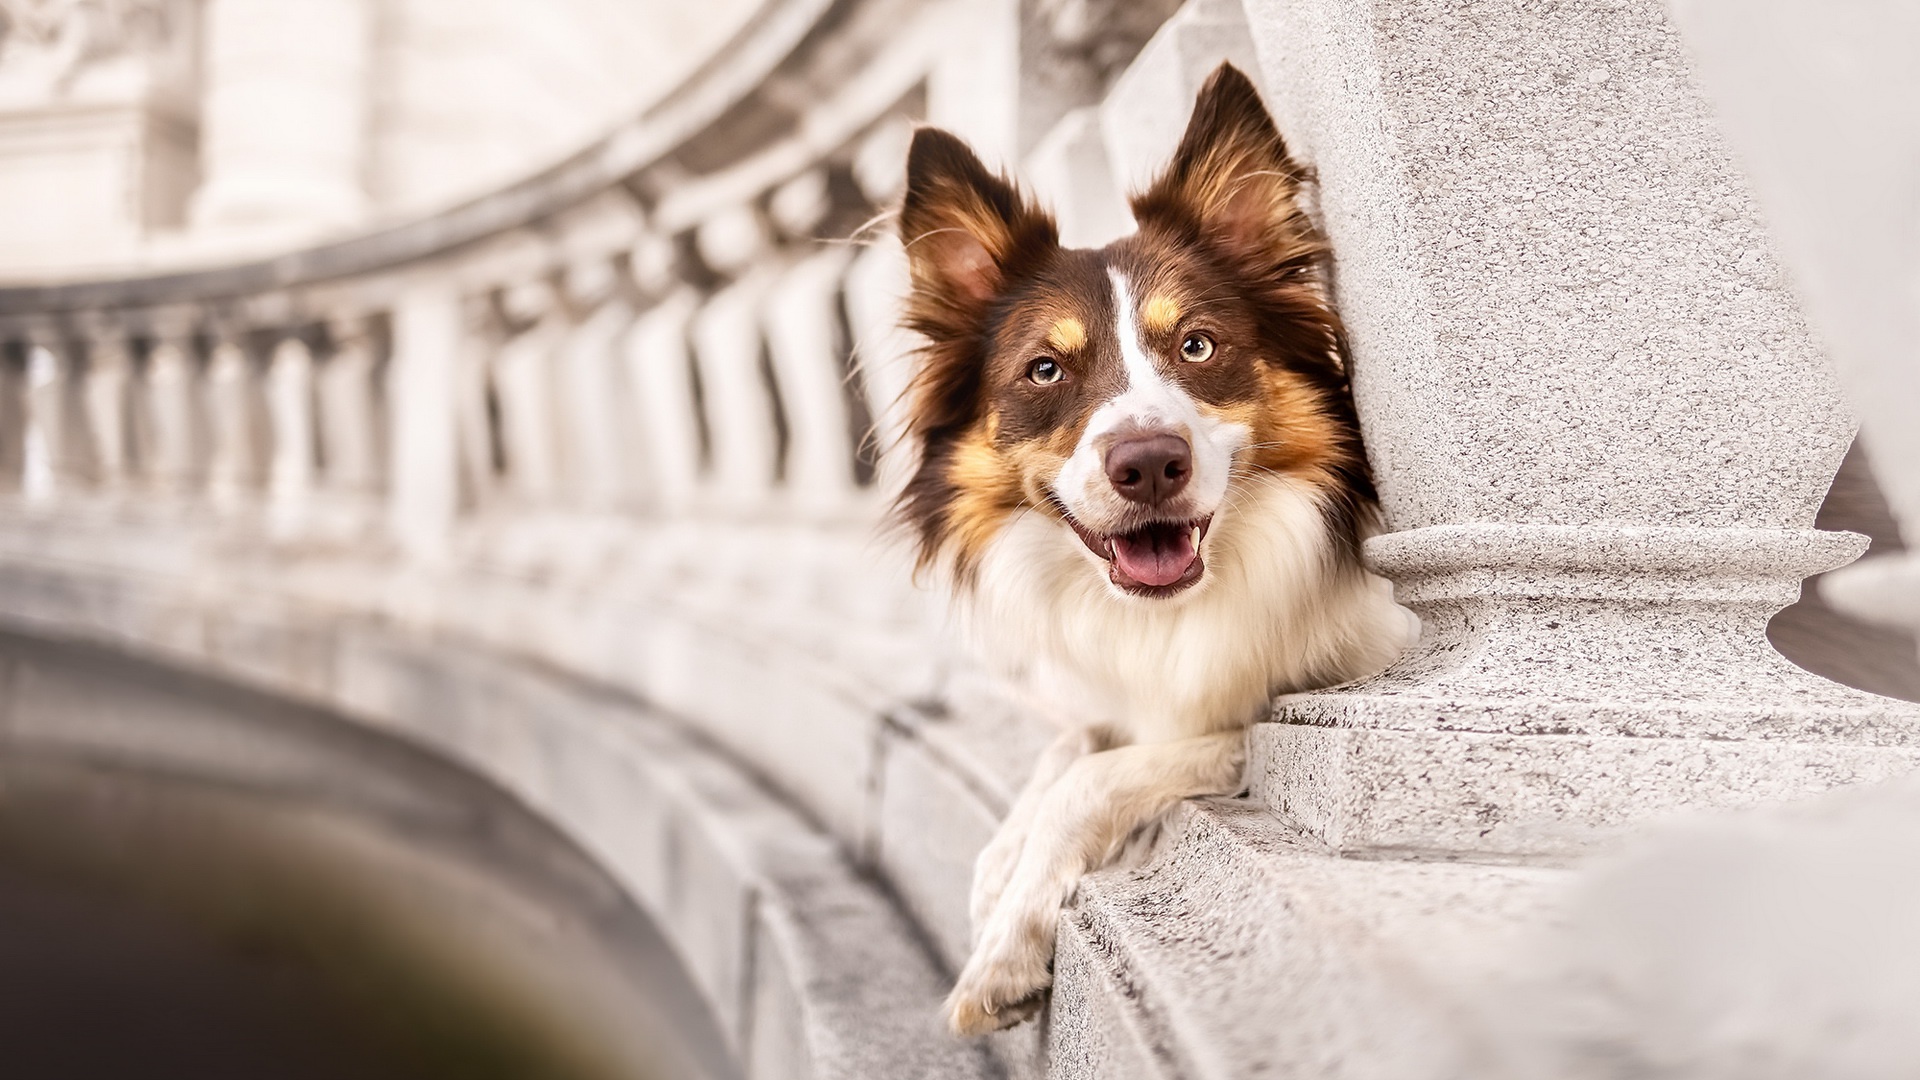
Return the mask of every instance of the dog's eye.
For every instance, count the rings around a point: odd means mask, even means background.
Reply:
[[[1215,350],[1215,342],[1208,334],[1195,332],[1186,336],[1180,348],[1182,360],[1195,363],[1204,362],[1212,356]]]
[[[1031,361],[1027,374],[1029,380],[1038,385],[1048,385],[1060,382],[1066,375],[1065,369],[1053,359],[1042,357]]]

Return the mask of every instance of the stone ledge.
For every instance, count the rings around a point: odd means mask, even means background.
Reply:
[[[1183,808],[1154,859],[1139,871],[1104,871],[1084,881],[1078,905],[1064,917],[1049,1040],[1055,1077],[1111,1080],[1319,1076],[1405,1078],[1476,1075],[1486,1020],[1474,1003],[1524,963],[1526,934],[1552,920],[1567,873],[1539,868],[1438,863],[1361,861],[1337,858],[1246,800],[1208,800]]]
[[[1634,826],[1684,812],[1742,807],[1799,798],[1851,784],[1885,779],[1920,768],[1920,748],[1783,741],[1624,737],[1586,734],[1506,734],[1466,731],[1409,731],[1261,723],[1250,736],[1249,784],[1253,797],[1339,852],[1471,853],[1478,857],[1575,856],[1606,844]]]
[[[973,1077],[996,1071],[981,1047],[950,1040],[937,1024],[944,979],[909,920],[847,861],[839,844],[707,747],[645,712],[624,696],[489,650],[286,602],[247,605],[243,615],[149,577],[15,564],[0,567],[0,621],[23,633],[127,647],[273,692],[329,705],[477,770],[555,822],[606,866],[663,927],[754,1076],[875,1077]]]

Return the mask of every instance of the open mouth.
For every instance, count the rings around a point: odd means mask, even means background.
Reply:
[[[1087,529],[1070,514],[1063,515],[1089,550],[1107,562],[1110,580],[1125,591],[1144,596],[1169,596],[1184,590],[1200,580],[1205,568],[1200,546],[1211,521],[1211,516],[1195,520],[1148,523],[1125,533],[1101,534]]]

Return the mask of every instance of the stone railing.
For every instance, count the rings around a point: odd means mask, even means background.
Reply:
[[[1807,329],[1665,9],[1651,0],[1592,6],[1189,2],[1141,48],[1121,19],[1057,33],[1093,6],[785,0],[664,104],[556,170],[429,221],[264,262],[151,278],[0,291],[8,353],[0,461],[19,486],[0,527],[0,617],[34,633],[94,637],[333,706],[467,763],[567,827],[659,916],[750,1073],[1091,1076],[1553,1075],[1580,1033],[1539,1035],[1502,996],[1539,973],[1531,936],[1561,922],[1574,863],[1675,812],[1747,807],[1910,771],[1920,756],[1920,709],[1814,677],[1773,651],[1765,627],[1810,575],[1848,563],[1865,541],[1812,526],[1852,432],[1840,385]],[[1064,922],[1049,1020],[994,1039],[983,1056],[933,1030],[940,975],[965,955],[967,869],[1045,734],[946,652],[897,555],[875,541],[907,355],[891,329],[901,255],[881,225],[912,118],[950,125],[1033,180],[1073,242],[1099,243],[1127,227],[1123,193],[1168,154],[1203,76],[1224,57],[1259,73],[1291,145],[1317,170],[1339,301],[1353,332],[1356,395],[1391,528],[1367,553],[1426,623],[1419,648],[1373,680],[1284,700],[1254,734],[1249,797],[1186,806],[1144,870],[1094,875]],[[1868,409],[1882,484],[1907,511],[1898,418]],[[1858,611],[1893,602],[1839,578],[1828,591]]]

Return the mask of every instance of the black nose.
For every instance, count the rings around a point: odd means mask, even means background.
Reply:
[[[1107,451],[1104,461],[1105,470],[1111,484],[1123,498],[1151,506],[1172,498],[1185,488],[1191,474],[1191,450],[1186,439],[1174,434],[1156,434],[1127,437],[1116,441]]]

